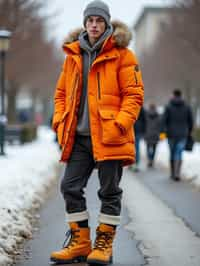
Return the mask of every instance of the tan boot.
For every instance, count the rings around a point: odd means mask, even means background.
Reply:
[[[104,224],[100,224],[96,231],[96,238],[94,247],[92,251],[89,255],[87,259],[87,263],[89,264],[93,264],[106,265],[110,263],[112,263],[112,246],[115,234],[115,230],[116,231],[113,226],[111,226]]]
[[[80,228],[77,223],[70,223],[70,229],[67,233],[66,236],[66,240],[63,245],[63,248],[59,251],[52,252],[51,255],[50,259],[52,262],[59,263],[65,263],[82,262],[86,261],[88,255],[91,251],[90,228]],[[71,237],[67,245],[65,245],[65,244],[68,239],[70,235]]]

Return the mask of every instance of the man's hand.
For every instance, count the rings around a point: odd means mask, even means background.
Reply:
[[[126,129],[120,124],[116,122],[115,123],[115,124],[120,130],[123,136],[124,135],[126,134]]]

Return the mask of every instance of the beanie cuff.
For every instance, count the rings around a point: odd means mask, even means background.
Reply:
[[[92,7],[87,9],[86,9],[84,13],[84,20],[83,22],[84,26],[85,26],[87,18],[90,16],[101,16],[105,21],[108,26],[110,23],[110,17],[103,9],[94,7]]]

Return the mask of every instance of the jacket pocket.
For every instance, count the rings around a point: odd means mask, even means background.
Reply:
[[[69,114],[69,109],[66,111],[65,111],[60,122],[59,123],[57,130],[57,134],[58,142],[60,146],[64,145],[64,144],[66,140],[66,136],[68,133],[67,127]]]
[[[101,139],[103,144],[112,145],[118,145],[123,144],[129,142],[128,138],[128,134],[122,134],[121,130],[119,128],[115,123],[115,119],[119,111],[115,110],[99,109],[100,118],[101,128]]]

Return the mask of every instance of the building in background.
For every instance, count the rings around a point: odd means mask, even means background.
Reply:
[[[166,52],[166,48],[169,44],[164,45],[160,41],[162,33],[167,32],[168,25],[170,28],[171,21],[173,14],[179,14],[178,8],[166,6],[167,7],[156,7],[146,6],[143,10],[133,26],[135,38],[135,50],[140,62],[141,67],[142,69],[144,82],[146,90],[145,91],[145,101],[147,104],[151,102],[156,102],[159,108],[167,103],[169,97],[174,88],[179,87],[181,88],[181,84],[180,80],[176,76],[173,80],[168,73],[172,71],[168,68],[165,72],[165,62],[163,54],[167,53]]]
[[[145,51],[146,50],[150,49],[155,43],[157,39],[159,33],[163,26],[169,22],[169,16],[174,8],[170,7],[145,7],[142,12],[140,16],[138,18],[134,26],[135,38],[135,46],[136,54],[137,54],[139,58]]]
[[[192,41],[194,42],[199,34],[195,34],[199,26],[200,19],[193,14],[195,8],[183,8],[176,6],[156,7],[146,6],[137,19],[133,27],[135,39],[134,44],[134,49],[139,59],[140,65],[142,69],[143,77],[145,88],[145,100],[146,104],[151,101],[156,102],[159,107],[159,111],[166,104],[174,88],[178,88],[182,91],[186,102],[192,106],[193,111],[196,123],[196,125],[200,127],[200,101],[199,78],[199,57],[200,53],[194,49]]]

